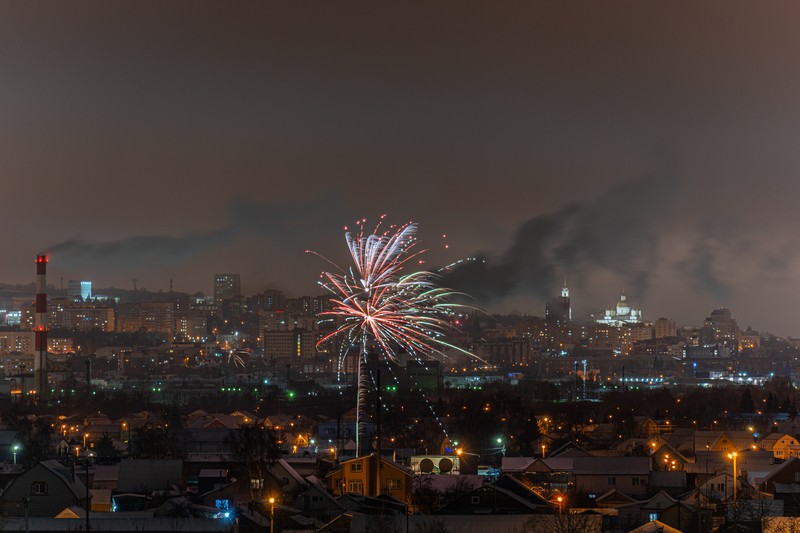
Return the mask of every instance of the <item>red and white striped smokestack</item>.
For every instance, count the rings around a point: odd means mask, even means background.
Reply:
[[[37,271],[36,280],[36,293],[34,325],[35,335],[34,374],[34,385],[36,392],[40,397],[44,397],[48,389],[47,368],[47,332],[48,328],[46,284],[46,268],[48,260],[47,256],[43,254],[38,254],[36,260]]]

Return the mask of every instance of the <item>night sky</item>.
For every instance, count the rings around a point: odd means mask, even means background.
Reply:
[[[132,277],[149,290],[167,289],[171,277],[176,290],[210,292],[214,272],[239,272],[247,294],[273,285],[295,295],[318,293],[315,283],[324,263],[303,251],[311,248],[340,261],[346,259],[342,228],[360,217],[419,221],[429,267],[480,253],[488,260],[454,274],[451,283],[474,294],[487,310],[543,313],[543,298],[557,295],[566,271],[577,315],[613,305],[622,289],[650,320],[669,315],[680,323],[697,324],[715,307],[729,306],[740,325],[800,337],[796,316],[800,299],[800,148],[799,3],[511,2],[468,3],[216,2],[8,2],[0,4],[0,158],[4,226],[0,282],[33,282],[35,253],[50,251],[50,280],[90,279],[98,286],[130,287]]]

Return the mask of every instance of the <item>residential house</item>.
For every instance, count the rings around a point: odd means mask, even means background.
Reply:
[[[646,416],[635,416],[633,417],[635,424],[635,436],[642,437],[647,437],[658,434],[662,432],[661,428],[657,422],[653,418]],[[669,430],[669,423],[667,422],[665,429]]]
[[[595,498],[595,505],[599,508],[615,508],[624,505],[637,502],[636,500],[616,489],[613,489],[602,495]]]
[[[494,484],[497,487],[506,490],[527,501],[532,505],[546,507],[548,503],[544,498],[527,486],[515,478],[509,475],[501,475]]]
[[[117,490],[124,493],[132,493],[147,494],[157,491],[171,490],[175,486],[179,487],[183,486],[182,479],[182,471],[183,461],[179,459],[125,459],[120,462]]]
[[[694,452],[697,453],[703,451],[718,451],[724,454],[751,449],[754,443],[753,433],[746,431],[703,431],[697,430],[694,436]]]
[[[203,506],[216,508],[222,510],[232,509],[239,506],[246,505],[253,501],[253,493],[249,481],[245,477],[233,479],[224,484],[218,484],[206,492],[200,492],[197,497],[192,500]]]
[[[800,490],[800,459],[797,457],[792,457],[785,462],[777,469],[768,475],[760,482],[757,488],[762,491],[772,494],[776,493],[776,484],[791,485],[796,485]]]
[[[648,499],[618,506],[618,526],[626,531],[640,526],[648,522],[659,520],[665,510],[675,504],[677,500],[665,492],[660,491]]]
[[[551,457],[546,459],[538,458],[504,458],[501,464],[502,472],[510,475],[541,494],[550,494],[554,492],[572,492],[576,486],[573,471],[574,457]]]
[[[685,456],[674,448],[670,443],[665,441],[658,446],[652,446],[656,442],[651,442],[651,456],[653,460],[653,468],[668,471],[684,471],[689,460]]]
[[[794,437],[785,433],[772,433],[759,441],[758,445],[762,450],[771,451],[775,459],[783,460],[800,455],[800,442]]]
[[[680,531],[687,532],[696,532],[705,531],[709,528],[701,528],[701,524],[711,524],[711,514],[709,509],[702,509],[684,501],[676,501],[674,504],[664,509],[660,516],[659,521]],[[704,513],[702,517],[700,513]]]
[[[73,465],[65,465],[55,460],[49,460],[41,462],[21,474],[7,485],[3,492],[2,509],[4,515],[11,516],[53,517],[66,508],[72,506],[84,506],[87,494],[86,487],[75,472]]]
[[[647,496],[648,490],[648,479],[651,467],[651,461],[649,457],[574,457],[572,473],[575,481],[575,491],[589,494],[600,495],[612,490],[617,489],[633,497],[639,498]]]
[[[733,493],[733,478],[732,474],[727,472],[715,475],[709,478],[697,488],[698,492],[703,495],[709,500],[714,501],[724,501],[731,497]],[[741,482],[738,483],[737,488],[741,488]]]
[[[411,487],[412,475],[408,469],[382,456],[381,461],[380,476],[377,475],[377,457],[375,453],[342,461],[339,468],[327,474],[327,484],[330,491],[336,496],[351,493],[360,494],[366,496],[377,496],[381,494],[387,494],[407,504],[411,502]]]
[[[493,484],[480,487],[459,496],[439,509],[438,513],[442,514],[463,515],[476,514],[480,515],[493,514],[528,514],[543,513],[547,508],[547,502],[538,497],[534,498],[520,495],[518,490],[510,490]]]
[[[344,509],[335,498],[334,499],[324,486],[312,484],[295,499],[290,505],[294,508],[302,510],[302,514],[320,521],[326,523],[342,513]]]

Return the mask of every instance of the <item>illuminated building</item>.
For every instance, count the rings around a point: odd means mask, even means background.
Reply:
[[[732,318],[729,308],[719,308],[712,311],[709,317],[704,320],[704,328],[712,338],[706,340],[721,342],[732,351],[737,351],[739,342],[739,328],[736,320]]]
[[[176,337],[181,340],[186,341],[202,342],[206,340],[208,336],[208,320],[205,316],[199,315],[192,315],[188,316],[181,316],[176,319]]]
[[[107,332],[113,332],[115,328],[115,313],[113,307],[96,304],[92,302],[77,302],[61,298],[49,301],[48,318],[51,328],[59,328],[86,331],[97,329]]]
[[[263,334],[265,359],[270,360],[274,359],[278,360],[305,359],[312,358],[316,353],[316,341],[314,332],[297,328],[292,331],[268,331]]]
[[[171,339],[174,333],[175,321],[174,304],[170,302],[146,302],[133,304],[121,304],[118,309],[119,315],[117,322],[117,331],[128,333],[136,332],[159,333]]]
[[[564,285],[561,292],[561,296],[550,301],[546,304],[545,313],[545,319],[564,322],[572,320],[569,291],[565,276]]]
[[[81,300],[85,301],[92,298],[92,281],[85,281],[69,280],[68,284],[67,295],[70,300]]]
[[[52,354],[53,353],[74,353],[74,342],[72,338],[58,338],[48,337],[48,352]]]
[[[12,353],[16,353],[28,355],[33,355],[34,351],[34,331],[4,331],[0,333],[0,355],[7,355]]]
[[[654,338],[659,339],[669,337],[677,337],[677,327],[674,320],[662,317],[656,320],[654,324]]]
[[[761,341],[760,334],[754,331],[748,327],[748,329],[744,331],[740,332],[739,341],[739,350],[755,350],[759,349],[761,345]]]
[[[382,456],[380,474],[378,475],[378,460],[375,454],[342,461],[338,468],[327,475],[327,487],[336,496],[351,493],[374,497],[381,495],[388,495],[407,504],[411,502],[411,485],[412,475],[408,469]]]
[[[626,295],[622,293],[619,301],[614,308],[606,309],[603,318],[597,319],[598,323],[616,327],[620,327],[625,324],[636,324],[642,322],[642,310],[631,306],[627,301]]]
[[[227,299],[233,299],[241,296],[241,289],[240,274],[215,274],[214,279],[214,302],[218,304]]]

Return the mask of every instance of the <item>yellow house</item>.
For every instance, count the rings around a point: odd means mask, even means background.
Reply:
[[[772,452],[775,458],[785,460],[791,457],[800,456],[800,442],[789,434],[773,433],[763,438],[759,443],[761,449]]]
[[[358,457],[340,462],[340,467],[327,475],[327,486],[334,496],[339,496],[346,493],[355,493],[373,497],[382,494],[387,494],[410,505],[411,500],[411,484],[412,476],[410,471],[402,466],[386,458],[381,458],[380,480],[377,479],[377,457],[374,453],[370,455]]]

